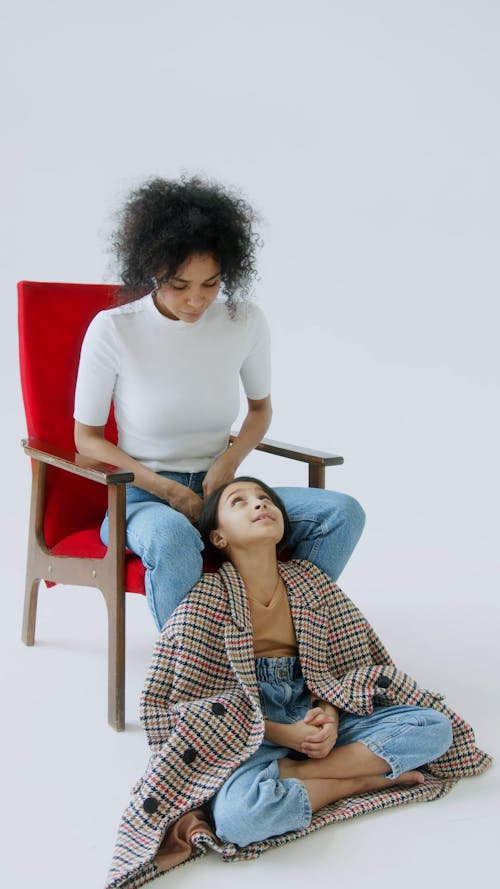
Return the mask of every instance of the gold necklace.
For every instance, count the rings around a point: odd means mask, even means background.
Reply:
[[[252,600],[265,607],[269,606],[269,605],[273,600],[281,580],[281,577],[278,572],[278,577],[270,598],[266,604],[260,599],[248,594],[248,598]]]

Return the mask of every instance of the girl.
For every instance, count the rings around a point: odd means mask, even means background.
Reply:
[[[270,845],[285,842],[332,821],[413,800],[434,799],[451,789],[457,777],[481,773],[490,762],[489,756],[476,748],[472,729],[433,693],[421,690],[410,677],[397,669],[366,619],[325,573],[307,561],[278,562],[277,552],[286,542],[290,526],[284,506],[275,492],[257,479],[242,477],[223,485],[207,500],[199,520],[204,539],[227,559],[216,574],[205,574],[168,621],[157,644],[141,700],[141,716],[152,751],[149,767],[136,787],[122,821],[108,883],[110,889],[141,885],[179,862],[200,853],[200,843],[209,844],[227,858],[254,857]]]
[[[287,521],[283,504],[272,490],[256,479],[242,478],[219,489],[208,501],[199,524],[202,534],[233,564],[242,579],[246,591],[253,632],[256,677],[265,724],[265,737],[258,750],[230,776],[211,802],[217,837],[241,846],[275,835],[309,826],[313,812],[338,799],[399,784],[410,785],[425,782],[424,774],[415,769],[441,756],[452,744],[452,731],[449,719],[433,709],[407,706],[375,706],[371,715],[362,716],[341,711],[337,706],[314,697],[301,672],[298,643],[286,587],[276,557],[276,547],[283,543]],[[332,583],[325,604],[335,605],[335,587]],[[289,752],[301,754],[306,758],[291,758]],[[305,582],[310,568],[304,570]]]

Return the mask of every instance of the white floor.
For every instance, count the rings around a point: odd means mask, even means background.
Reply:
[[[3,801],[3,889],[90,889],[102,886],[113,848],[116,828],[130,789],[147,761],[146,744],[137,720],[136,702],[156,635],[143,598],[128,596],[127,729],[118,735],[106,726],[105,611],[97,591],[58,587],[40,591],[36,646],[28,649],[19,642],[24,567],[23,508],[19,509],[19,530],[4,578],[6,605],[2,627]],[[493,767],[481,777],[463,780],[449,796],[435,803],[382,812],[327,829],[250,863],[223,864],[214,853],[158,880],[156,886],[186,889],[199,885],[225,887],[275,886],[281,879],[291,889],[310,883],[327,886],[360,887],[483,886],[495,873],[500,822],[498,807],[499,772]],[[487,562],[471,578],[451,569],[446,550],[434,558],[434,577],[425,583],[404,568],[415,554],[400,547],[383,579],[372,580],[380,544],[373,529],[366,531],[364,542],[344,573],[343,586],[368,614],[396,660],[426,686],[444,691],[450,704],[475,725],[479,745],[491,752],[498,751],[498,721],[497,608]],[[404,596],[398,594],[405,572],[407,576]]]

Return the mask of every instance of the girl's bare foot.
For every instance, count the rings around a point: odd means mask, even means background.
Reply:
[[[310,760],[294,760],[288,757],[279,760],[279,773],[281,779],[292,778],[304,781],[307,781],[309,777],[307,765]],[[377,774],[366,776],[359,776],[361,779],[366,778],[374,779],[378,782],[382,781],[386,781],[388,787],[395,785],[403,785],[405,786],[414,784],[425,783],[425,777],[423,773],[417,770],[412,770],[400,774],[397,779],[385,778],[383,775]],[[315,760],[315,768],[317,769],[321,761]],[[325,775],[324,779],[329,780],[331,776]],[[381,787],[380,783],[378,783],[377,787]]]
[[[313,812],[333,802],[353,796],[378,790],[392,789],[398,786],[414,786],[425,782],[425,776],[417,770],[404,772],[396,779],[391,779],[379,774],[347,778],[319,778],[307,779],[299,776],[298,771],[299,762],[285,758],[279,761],[279,770],[280,778],[295,778],[302,781],[308,794],[311,806]]]
[[[374,790],[391,789],[396,786],[410,786],[425,783],[425,776],[417,770],[413,770],[401,774],[395,780],[382,775],[374,775],[352,779],[334,779],[347,786],[349,784],[360,789],[355,789],[352,795]]]
[[[395,779],[386,779],[392,784],[400,785],[398,784],[406,785],[421,784],[425,783],[425,775],[421,772],[417,770],[407,771],[408,772],[403,773]]]

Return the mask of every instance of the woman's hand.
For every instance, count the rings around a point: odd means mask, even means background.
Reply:
[[[203,490],[204,498],[207,499],[213,491],[217,490],[220,486],[229,482],[233,479],[238,465],[232,453],[232,448],[228,448],[223,454],[219,456],[209,469],[203,482]]]
[[[75,441],[78,451],[88,457],[134,471],[134,485],[162,499],[174,509],[185,515],[192,523],[196,523],[202,508],[203,502],[200,497],[187,487],[166,478],[140,463],[104,437],[104,427],[87,426],[75,421]]]
[[[203,484],[203,491],[205,499],[222,485],[232,480],[239,466],[245,458],[259,443],[269,427],[272,414],[271,399],[269,395],[264,398],[256,400],[248,399],[248,412],[239,432],[228,449],[216,459],[208,471]]]
[[[201,497],[184,485],[165,479],[168,484],[165,494],[159,492],[159,496],[166,500],[172,508],[186,516],[193,524],[197,523],[203,504]]]

